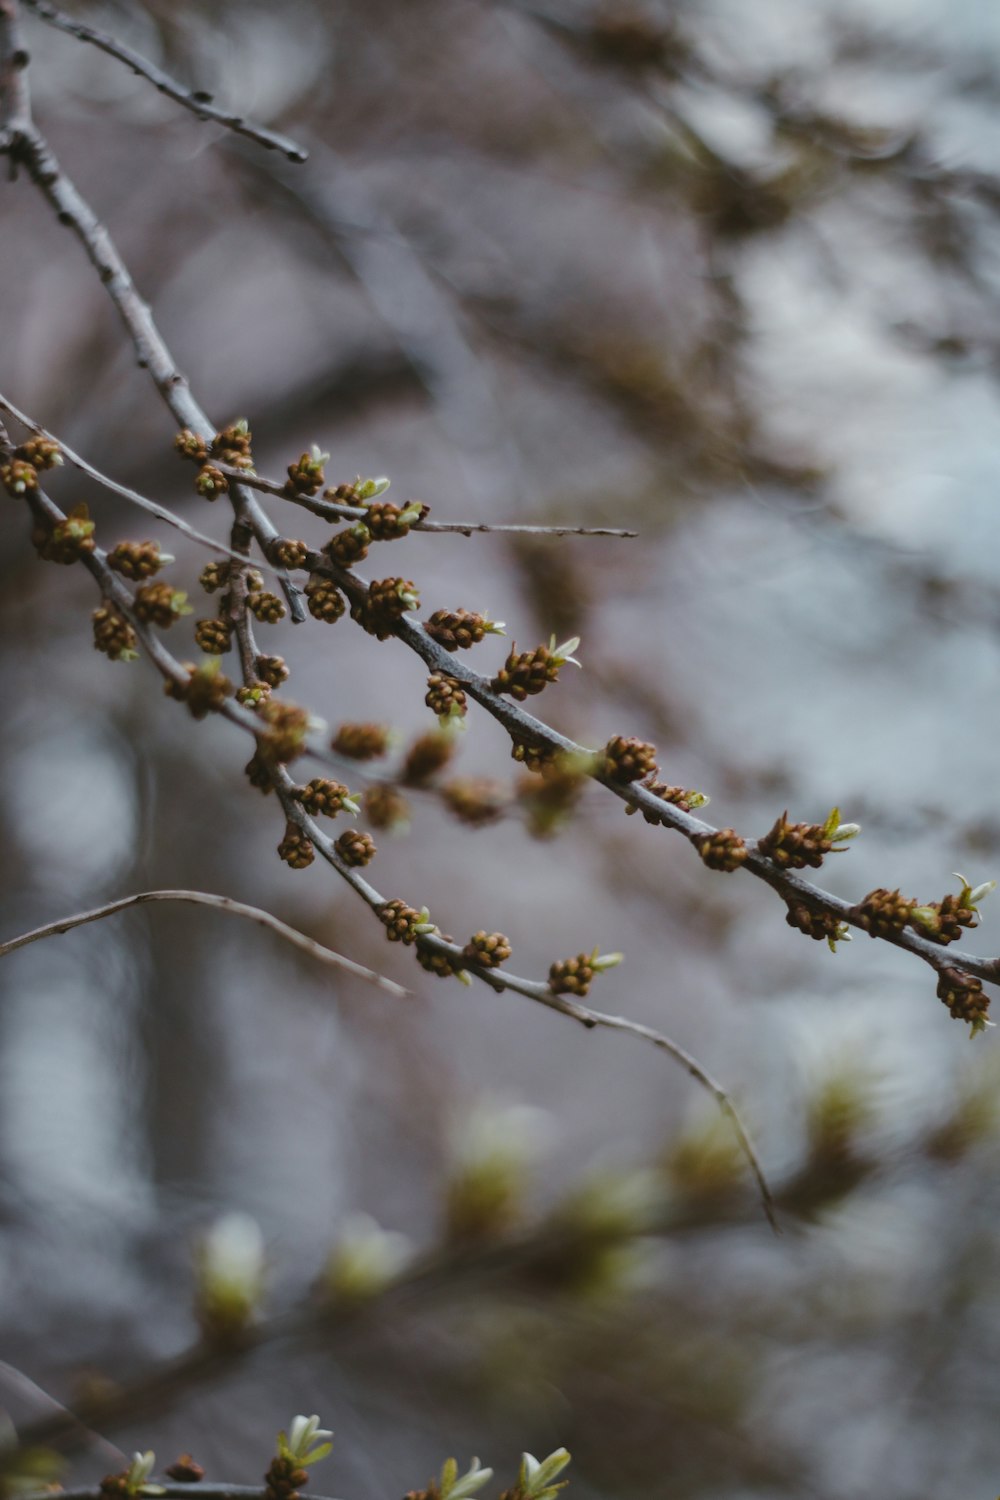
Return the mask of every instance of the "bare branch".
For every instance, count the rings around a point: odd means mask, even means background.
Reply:
[[[213,121],[240,135],[247,137],[266,149],[280,151],[290,162],[303,163],[308,159],[308,151],[290,138],[248,121],[238,115],[219,108],[212,103],[212,96],[202,91],[187,89],[159,67],[129,47],[107,34],[69,17],[45,0],[23,0],[26,6],[50,25],[94,46],[124,64],[136,74],[146,78],[158,91],[174,100],[202,120]]]
[[[156,902],[182,902],[206,906],[220,912],[252,921],[275,933],[300,951],[322,963],[342,970],[400,998],[408,996],[411,992],[401,985],[320,944],[267,911],[226,896],[201,891],[164,889],[142,892],[118,899],[87,911],[62,918],[0,943],[0,958],[37,941],[63,934],[80,926],[104,919],[130,907]]]

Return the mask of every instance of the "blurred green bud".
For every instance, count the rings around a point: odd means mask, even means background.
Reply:
[[[52,1450],[41,1447],[20,1447],[14,1425],[4,1413],[0,1413],[0,1494],[6,1497],[17,1497],[30,1494],[56,1485],[65,1465],[65,1460]]]
[[[481,1105],[465,1120],[455,1141],[453,1163],[446,1196],[446,1233],[449,1241],[474,1241],[502,1235],[520,1219],[531,1164],[539,1152],[549,1119],[542,1111],[523,1106]]]
[[[234,1213],[220,1218],[208,1232],[198,1249],[196,1259],[196,1312],[205,1337],[213,1341],[227,1341],[239,1336],[252,1322],[262,1300],[265,1265],[262,1235],[258,1224],[246,1214]]]
[[[348,1218],[326,1264],[322,1278],[322,1287],[328,1298],[337,1303],[360,1302],[377,1296],[396,1280],[412,1256],[411,1241],[404,1235],[384,1230],[368,1214],[358,1213]]]
[[[702,1201],[727,1196],[739,1186],[744,1174],[745,1162],[731,1126],[719,1114],[713,1114],[685,1131],[671,1144],[664,1158],[664,1168],[669,1181],[682,1197]]]

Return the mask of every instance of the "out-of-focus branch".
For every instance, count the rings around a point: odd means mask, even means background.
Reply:
[[[308,158],[308,150],[288,137],[248,121],[239,115],[222,109],[212,103],[212,96],[202,91],[187,89],[159,67],[129,47],[107,34],[66,15],[46,0],[24,0],[24,4],[48,24],[94,46],[124,64],[136,74],[146,78],[160,92],[181,105],[202,120],[213,121],[269,150],[277,150],[293,163],[304,163]]]
[[[17,0],[0,0],[0,152],[6,151],[31,124],[30,101],[27,74],[29,55],[22,42]]]
[[[183,902],[202,905],[232,916],[241,917],[265,927],[311,958],[362,979],[398,997],[405,997],[410,993],[405,987],[350,959],[320,944],[267,911],[226,896],[201,891],[164,889],[135,893],[81,913],[62,918],[0,943],[0,958],[35,942],[70,931],[80,926],[104,919],[130,907],[157,902]]]

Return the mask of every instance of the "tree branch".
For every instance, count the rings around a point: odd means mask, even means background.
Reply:
[[[162,889],[143,892],[120,898],[90,910],[62,918],[0,943],[0,959],[33,943],[108,917],[130,907],[157,902],[182,902],[206,906],[228,915],[245,918],[273,932],[303,953],[320,962],[362,979],[395,996],[405,998],[411,993],[405,987],[322,945],[265,910],[222,895],[198,891]]]
[[[153,84],[157,90],[181,105],[202,120],[213,121],[240,135],[247,137],[268,150],[277,150],[291,162],[304,163],[308,158],[308,151],[289,137],[254,124],[238,115],[215,106],[210,95],[202,91],[187,89],[163,70],[135,51],[107,34],[69,17],[45,0],[24,0],[24,4],[48,24],[108,54]]]

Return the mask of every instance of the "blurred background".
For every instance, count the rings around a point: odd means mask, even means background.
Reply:
[[[246,416],[260,470],[278,476],[313,441],[331,451],[330,481],[381,473],[440,518],[635,527],[640,540],[412,535],[391,562],[420,585],[423,608],[487,609],[520,646],[580,634],[583,669],[545,692],[541,716],[588,745],[627,733],[656,741],[665,778],[712,795],[711,821],[761,836],[781,811],[819,822],[835,804],[865,832],[822,881],[850,900],[881,884],[927,900],[1000,873],[998,634],[1000,12],[969,0],[724,0],[596,6],[552,0],[287,0],[73,6],[220,102],[304,140],[311,160],[297,168],[181,111],[107,57],[26,17],[35,113],[68,171],[111,229],[196,395],[218,425]],[[1000,1471],[992,1382],[1000,1347],[995,1044],[949,1019],[922,964],[863,936],[834,955],[785,926],[783,905],[757,880],[723,878],[594,786],[559,837],[534,840],[518,813],[485,830],[460,827],[432,797],[413,797],[409,834],[382,836],[372,879],[462,936],[480,928],[508,933],[521,975],[597,944],[626,954],[592,1000],[671,1033],[735,1092],[785,1204],[779,1241],[733,1172],[712,1104],[668,1059],[628,1037],[586,1032],[524,1000],[423,975],[322,863],[294,873],[275,857],[283,820],[244,778],[245,739],[225,721],[191,722],[143,664],[113,665],[91,649],[92,579],[39,564],[14,512],[0,540],[2,936],[141,888],[191,886],[251,901],[416,990],[404,1003],[302,961],[265,933],[193,908],[147,907],[8,957],[0,969],[0,1356],[64,1402],[97,1374],[120,1381],[191,1344],[192,1246],[220,1213],[248,1212],[264,1230],[272,1311],[305,1295],[346,1217],[363,1210],[425,1249],[440,1242],[453,1157],[482,1111],[529,1106],[537,1149],[516,1197],[529,1226],[589,1183],[700,1203],[681,1232],[646,1238],[591,1277],[551,1274],[543,1290],[498,1273],[372,1317],[348,1335],[275,1345],[106,1435],[118,1446],[194,1451],[215,1478],[253,1483],[292,1413],[319,1411],[337,1446],[315,1481],[321,1492],[377,1500],[423,1483],[449,1452],[512,1468],[520,1449],[573,1451],[574,1496],[913,1498],[996,1494]],[[172,450],[173,428],[82,253],[25,180],[0,187],[3,392],[100,467],[223,536]],[[431,726],[422,666],[400,643],[286,622],[258,633],[293,669],[287,695],[326,719],[388,721],[405,736]],[[88,501],[103,543],[151,534],[143,518],[65,469],[50,486],[62,506]],[[513,779],[507,736],[473,705],[457,770]],[[45,1412],[43,1398],[9,1370],[0,1399],[21,1421]],[[162,529],[199,616],[201,552]],[[272,502],[282,528],[319,545],[330,527]],[[70,1472],[91,1481],[113,1464],[96,1448]],[[498,668],[507,646],[488,639],[471,663]],[[167,642],[194,655],[190,619]],[[980,951],[999,947],[987,904]]]

